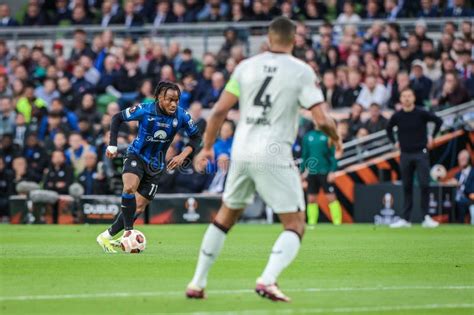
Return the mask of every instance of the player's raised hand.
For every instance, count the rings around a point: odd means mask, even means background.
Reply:
[[[205,169],[208,162],[209,161],[213,162],[214,160],[214,152],[213,148],[209,149],[204,148],[196,155],[195,160],[195,169],[199,172],[203,172]]]
[[[117,147],[115,146],[111,146],[109,145],[106,150],[106,154],[107,158],[112,159],[116,157],[118,153],[117,151]]]

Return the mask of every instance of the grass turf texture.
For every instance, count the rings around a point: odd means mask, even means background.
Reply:
[[[337,227],[322,224],[307,232],[300,253],[293,265],[283,273],[279,281],[282,288],[294,301],[290,304],[281,304],[262,299],[252,292],[256,278],[265,266],[271,247],[282,227],[275,225],[239,225],[229,233],[223,252],[211,271],[208,288],[208,299],[203,301],[184,299],[184,290],[194,271],[198,250],[206,225],[138,226],[147,237],[148,247],[144,253],[136,255],[125,254],[107,255],[96,245],[95,238],[106,226],[22,226],[0,225],[0,314],[144,314],[200,312],[204,314],[228,312],[253,314],[302,313],[400,314],[474,314],[474,230],[467,226],[445,226],[432,230],[415,227],[410,229],[396,230],[368,225],[349,225]]]

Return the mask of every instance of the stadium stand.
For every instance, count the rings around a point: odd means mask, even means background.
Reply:
[[[189,110],[194,120],[202,123],[223,89],[225,83],[239,62],[248,56],[268,49],[263,36],[267,21],[278,15],[286,15],[298,21],[294,56],[307,62],[319,75],[328,107],[339,123],[339,132],[345,143],[345,152],[339,163],[340,169],[395,150],[385,136],[386,121],[394,111],[400,110],[398,99],[401,90],[409,86],[416,92],[416,105],[432,111],[442,111],[442,116],[452,120],[454,115],[472,112],[474,93],[474,74],[472,9],[462,0],[455,0],[440,8],[429,1],[367,1],[363,4],[336,0],[333,5],[318,1],[180,1],[125,1],[122,6],[116,1],[56,1],[29,1],[25,8],[13,16],[7,4],[0,4],[0,171],[5,180],[0,183],[0,204],[8,204],[8,197],[17,193],[16,184],[22,181],[33,181],[62,194],[72,182],[80,182],[86,195],[115,194],[121,192],[120,181],[121,158],[111,161],[104,157],[111,117],[119,111],[136,103],[153,100],[153,88],[159,80],[168,80],[179,83],[183,91],[180,105]],[[181,172],[165,174],[159,189],[160,193],[222,191],[223,166],[211,165],[208,174],[197,174],[190,165]],[[216,146],[225,164],[232,144],[233,124],[228,124]],[[119,136],[119,147],[122,154],[135,134],[137,126],[132,123],[123,126]],[[314,126],[303,112],[298,139],[294,146],[295,159],[299,159],[301,137]],[[169,151],[176,155],[188,140],[186,134],[180,134]],[[239,116],[237,107],[227,118],[235,123]],[[465,128],[465,123],[449,125],[449,130]],[[445,20],[435,17],[450,17]]]

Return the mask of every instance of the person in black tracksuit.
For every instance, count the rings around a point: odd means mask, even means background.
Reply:
[[[439,132],[442,124],[442,119],[433,114],[415,106],[415,95],[412,89],[407,88],[400,93],[400,101],[402,105],[402,110],[394,114],[389,121],[386,129],[389,140],[401,149],[400,166],[404,194],[403,218],[390,226],[393,227],[406,227],[410,226],[410,220],[413,203],[413,181],[415,173],[417,171],[421,194],[421,208],[424,214],[423,227],[436,227],[437,223],[428,214],[430,169],[430,165],[428,149],[431,146],[433,137]],[[427,123],[432,121],[435,125],[432,135],[428,138]],[[397,125],[398,142],[394,139],[393,129]]]

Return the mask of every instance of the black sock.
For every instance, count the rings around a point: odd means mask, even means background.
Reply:
[[[124,229],[124,221],[122,212],[120,212],[116,217],[113,223],[109,229],[108,230],[111,236],[114,236]],[[134,216],[134,222],[135,222],[137,218],[142,214],[137,212],[136,212]]]
[[[124,229],[127,230],[133,230],[134,217],[136,210],[136,203],[135,194],[131,194],[123,193],[122,196],[122,202],[121,204],[123,217]]]

